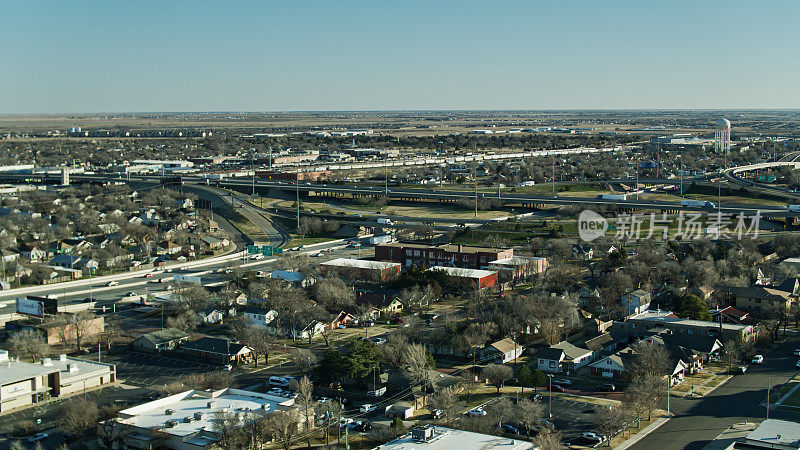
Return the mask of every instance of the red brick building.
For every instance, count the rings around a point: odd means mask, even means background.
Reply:
[[[472,269],[488,269],[491,262],[514,257],[513,249],[501,249],[465,246],[452,244],[432,245],[398,242],[396,243],[379,244],[375,246],[375,259],[381,261],[391,261],[399,263],[406,267],[413,265],[430,267],[439,266],[454,267]]]

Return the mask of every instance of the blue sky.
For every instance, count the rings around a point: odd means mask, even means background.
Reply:
[[[0,28],[0,113],[171,111],[387,110],[414,109],[795,108],[800,107],[800,53],[796,23],[800,15],[799,1],[489,1],[199,1],[34,1],[0,0],[3,24]]]

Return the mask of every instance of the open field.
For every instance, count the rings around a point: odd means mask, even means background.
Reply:
[[[467,219],[475,217],[474,210],[467,210],[449,205],[435,203],[410,206],[402,205],[389,205],[382,208],[376,208],[353,203],[346,206],[337,205],[320,202],[302,202],[302,206],[307,210],[310,209],[316,212],[335,214],[339,212],[344,212],[348,215],[358,214],[369,211],[383,215],[390,215],[417,217],[436,216],[445,216],[456,219]],[[478,211],[478,219],[490,219],[507,216],[511,213],[503,211]],[[294,202],[288,201],[284,201],[275,204],[280,207],[292,207]]]

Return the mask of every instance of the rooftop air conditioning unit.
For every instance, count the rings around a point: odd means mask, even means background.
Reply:
[[[416,442],[426,442],[430,440],[434,437],[435,433],[435,427],[428,425],[412,429],[412,440]]]
[[[78,372],[79,368],[77,364],[71,363],[72,364],[68,364],[67,367],[68,371],[72,373],[73,372]]]
[[[178,425],[178,421],[176,420],[168,420],[167,422],[166,420],[166,425],[168,428],[172,428]]]
[[[201,412],[195,412],[194,415],[194,419],[197,420],[201,420],[203,416],[203,413]]]
[[[212,401],[208,401],[210,402],[207,402],[207,408],[212,409],[214,405],[216,403]]]
[[[67,361],[67,355],[65,354],[59,354],[58,357],[58,361],[63,362]]]
[[[191,423],[193,420],[194,419],[190,416],[185,416],[183,420],[184,423]]]
[[[172,415],[176,412],[172,409],[166,409],[165,411],[165,415]]]
[[[44,366],[53,366],[51,358],[44,358],[41,360],[41,364]]]

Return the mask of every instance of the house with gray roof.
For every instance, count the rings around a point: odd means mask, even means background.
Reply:
[[[563,372],[570,373],[587,364],[593,359],[593,352],[588,349],[575,346],[565,341],[563,341],[552,346],[539,349],[536,355],[538,369],[545,372],[551,372],[558,373]]]
[[[159,353],[163,351],[174,350],[182,343],[188,341],[189,335],[183,331],[172,328],[165,329],[156,331],[139,336],[132,341],[133,349],[139,351],[153,353]]]

